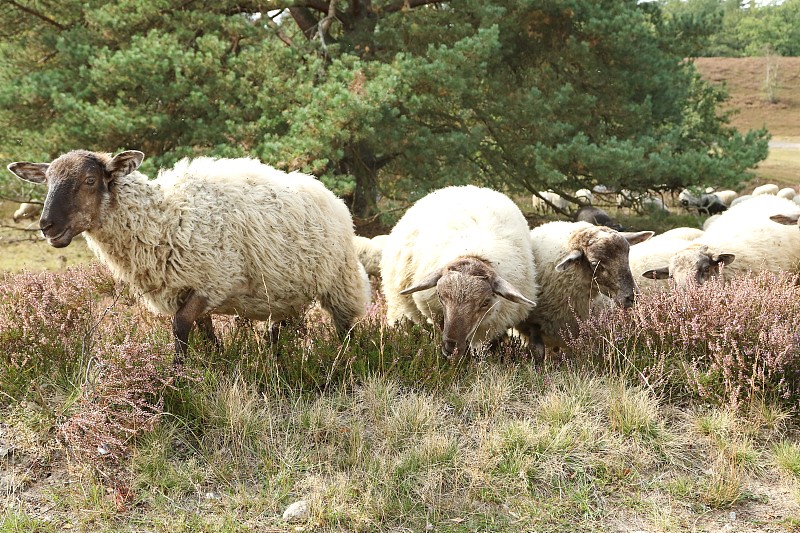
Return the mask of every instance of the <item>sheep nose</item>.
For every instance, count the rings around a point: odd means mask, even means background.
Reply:
[[[631,295],[626,297],[624,302],[623,305],[624,308],[630,308],[634,305],[636,296],[635,294],[631,294]]]
[[[443,339],[442,344],[442,351],[445,356],[449,356],[453,354],[457,347],[457,342],[452,339]]]
[[[48,218],[47,217],[46,219],[44,215],[40,218],[39,223],[40,229],[45,235],[49,229],[53,227],[53,222]]]

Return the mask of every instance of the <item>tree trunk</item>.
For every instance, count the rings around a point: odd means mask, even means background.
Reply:
[[[375,157],[371,154],[362,154],[362,145],[356,144],[346,148],[344,157],[340,162],[343,171],[353,176],[355,180],[355,186],[350,207],[352,214],[357,217],[365,218],[376,213],[377,193],[377,172],[379,167],[375,163]]]

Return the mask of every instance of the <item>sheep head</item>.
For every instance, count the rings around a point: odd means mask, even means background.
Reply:
[[[39,223],[42,232],[50,245],[57,248],[68,246],[76,235],[99,226],[101,207],[110,200],[110,190],[115,179],[126,175],[138,168],[144,156],[143,152],[133,151],[124,151],[113,157],[107,154],[84,151],[73,151],[59,157],[50,163],[15,162],[7,166],[10,171],[25,181],[48,185],[48,191]]]
[[[709,250],[707,245],[700,245],[694,244],[675,254],[670,260],[669,265],[647,271],[641,274],[645,277],[653,279],[662,279],[673,278],[677,286],[683,287],[692,284],[701,285],[713,276],[719,275],[721,266],[731,264],[735,258],[735,254],[725,253],[714,253]]]
[[[442,353],[448,357],[467,352],[470,338],[482,322],[498,303],[498,298],[503,298],[512,302],[534,306],[536,303],[526,297],[516,288],[498,274],[494,267],[484,260],[473,257],[464,257],[453,261],[422,278],[418,283],[401,291],[400,294],[406,295],[435,287],[443,313],[440,325],[443,337],[442,344]]]
[[[627,308],[633,305],[637,291],[628,261],[630,245],[645,241],[653,235],[653,231],[647,231],[631,233],[619,232],[603,227],[590,227],[581,229],[572,234],[567,246],[570,251],[555,265],[555,270],[560,272],[572,267],[577,275],[591,280],[591,295],[593,299],[599,292],[614,300],[619,306]]]

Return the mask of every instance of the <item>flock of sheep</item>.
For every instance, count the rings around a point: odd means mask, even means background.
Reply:
[[[500,192],[473,186],[445,187],[417,201],[388,234],[370,239],[354,235],[352,218],[344,203],[313,177],[298,173],[287,174],[252,159],[186,159],[151,180],[137,171],[145,154],[130,150],[115,155],[78,150],[63,155],[50,163],[14,162],[7,168],[24,180],[49,186],[39,222],[42,233],[52,247],[66,247],[79,233],[116,279],[126,281],[152,311],[172,316],[176,353],[186,353],[190,329],[197,324],[199,332],[216,343],[211,314],[227,314],[277,323],[299,314],[314,300],[329,313],[340,336],[345,336],[366,310],[371,290],[368,274],[380,279],[390,326],[404,320],[435,325],[441,332],[443,354],[462,355],[516,333],[526,339],[534,352],[541,354],[547,346],[563,346],[562,332],[576,329],[578,317],[585,317],[597,306],[633,306],[640,286],[650,288],[672,277],[676,284],[699,283],[720,272],[726,278],[746,270],[797,271],[800,261],[800,232],[796,227],[800,209],[793,199],[767,194],[730,206],[735,200],[722,194],[681,195],[682,205],[712,212],[714,203],[721,202],[726,208],[707,229],[680,228],[655,237],[652,231],[626,232],[592,203],[592,191],[577,191],[574,199],[584,205],[585,220],[551,222],[530,230],[525,217],[513,201]],[[621,195],[645,205],[647,196]],[[552,195],[534,194],[534,208],[543,197],[556,200]]]

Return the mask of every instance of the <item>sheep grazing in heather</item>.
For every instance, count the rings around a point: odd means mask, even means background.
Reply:
[[[773,184],[765,184],[755,188],[752,192],[752,196],[769,195],[777,195],[780,189],[777,185]]]
[[[623,227],[602,209],[592,206],[582,206],[575,214],[573,218],[576,221],[581,221],[588,222],[594,225],[601,226],[605,226],[618,231],[623,231]]]
[[[393,325],[404,318],[417,323],[430,322],[442,330],[442,352],[447,356],[464,355],[469,348],[497,338],[524,318],[535,304],[536,272],[526,220],[517,206],[506,196],[490,189],[467,186],[442,188],[417,201],[398,222],[384,243],[381,270],[383,292],[386,299],[388,324]]]
[[[14,162],[7,168],[22,179],[36,183],[47,183],[49,189],[39,225],[50,246],[65,247],[81,232],[98,259],[109,267],[115,278],[129,283],[151,311],[172,316],[177,356],[187,352],[189,331],[196,322],[202,334],[215,341],[211,313],[226,314],[276,322],[298,314],[315,298],[331,315],[337,329],[342,336],[365,311],[365,290],[353,243],[353,222],[345,204],[313,177],[298,173],[287,174],[252,159],[214,159],[205,157],[180,160],[173,169],[162,170],[152,182],[137,170],[145,154],[138,151],[125,151],[115,155],[78,150],[67,153],[50,163]]]
[[[670,230],[630,247],[629,258],[630,269],[640,289],[644,291],[657,287],[664,289],[668,287],[667,280],[644,275],[648,272],[667,264],[674,255],[684,250],[695,240],[703,236],[704,232],[696,228],[682,227]]]
[[[354,237],[354,245],[360,262],[363,266],[368,274],[376,277],[380,276],[380,265],[383,247],[385,241],[388,235],[379,235],[372,238],[357,236]]]
[[[652,236],[654,232],[621,233],[606,227],[595,226],[587,222],[572,222],[558,221],[545,224],[530,231],[530,238],[537,269],[537,279],[539,290],[537,305],[515,329],[530,336],[530,343],[535,351],[542,355],[545,346],[565,346],[560,332],[565,328],[574,333],[577,325],[576,317],[585,318],[591,311],[596,297],[603,294],[621,307],[633,306],[636,288],[629,266],[628,257],[630,245],[643,241]]]
[[[13,213],[12,218],[15,223],[25,219],[32,219],[39,216],[42,210],[42,204],[38,203],[22,203],[17,210]]]
[[[551,191],[543,191],[532,195],[532,206],[535,211],[542,214],[557,209],[564,211],[568,210],[570,206],[570,202],[556,193]]]
[[[677,286],[684,286],[691,283],[702,284],[712,276],[721,275],[727,280],[749,271],[798,272],[800,267],[800,232],[774,223],[769,217],[779,214],[798,212],[797,205],[791,201],[771,195],[760,195],[733,207],[708,228],[702,237],[691,242],[685,249],[678,252],[660,266],[646,273],[647,277],[659,279],[673,277]]]

